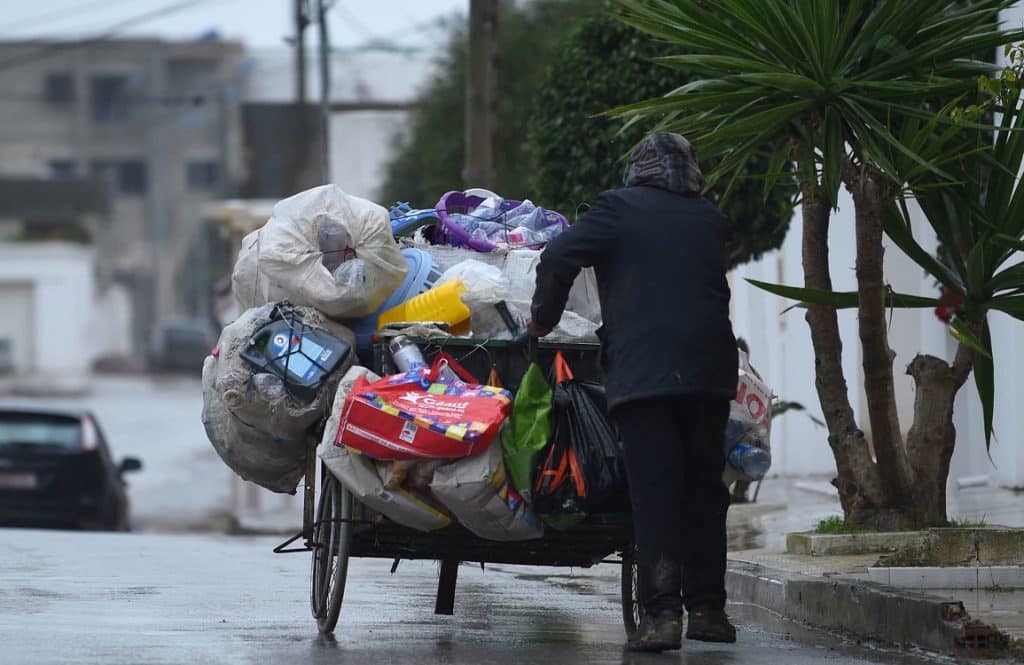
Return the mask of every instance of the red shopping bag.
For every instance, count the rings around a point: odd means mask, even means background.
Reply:
[[[361,379],[354,387],[346,402],[335,442],[355,449],[379,460],[410,459],[445,459],[465,457],[481,453],[487,449],[511,410],[512,396],[508,391],[498,388],[465,383],[455,380],[439,381],[441,363],[436,363],[433,367],[387,377],[371,384]]]

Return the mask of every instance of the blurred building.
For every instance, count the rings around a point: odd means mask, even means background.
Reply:
[[[96,297],[120,286],[129,295],[130,329],[105,333],[129,338],[125,348],[141,358],[153,326],[164,319],[186,315],[208,316],[212,308],[208,253],[217,251],[218,235],[202,225],[199,211],[203,202],[233,193],[240,163],[239,90],[248,70],[243,48],[237,43],[214,40],[172,42],[150,39],[0,42],[0,177],[53,183],[74,182],[109,194],[103,215],[77,227],[74,240],[93,247]],[[46,220],[30,215],[20,222],[26,228],[7,233],[7,242],[45,237]],[[70,190],[58,187],[50,189],[54,205],[77,206]],[[67,236],[64,232],[50,228],[50,236]]]
[[[373,44],[360,48],[332,52],[330,60],[330,91],[331,109],[328,136],[330,150],[331,180],[353,195],[375,200],[385,177],[385,167],[390,160],[395,136],[405,129],[411,104],[435,67],[434,54],[427,50],[383,44]],[[246,119],[247,145],[266,132],[265,127],[277,126],[279,133],[282,125],[272,119],[274,113],[288,113],[295,101],[294,54],[290,48],[251,49],[252,72],[245,83]],[[320,90],[315,51],[307,56],[308,115],[303,124],[308,130],[318,128]],[[322,135],[310,143],[309,134],[298,139],[298,144],[309,148],[305,155],[309,162],[304,168],[311,169],[321,163]],[[254,187],[242,194],[250,198],[286,196],[305,187],[296,187],[295,191],[281,192],[270,191],[267,187]],[[261,163],[256,168],[265,169],[272,165]],[[319,180],[321,174],[317,171],[311,176]],[[387,207],[393,202],[377,201]]]

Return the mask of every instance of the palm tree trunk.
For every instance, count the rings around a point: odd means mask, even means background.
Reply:
[[[916,386],[913,423],[907,435],[907,460],[915,473],[911,496],[918,523],[924,526],[943,526],[948,523],[946,511],[946,484],[956,439],[953,412],[955,397],[969,375],[973,364],[974,350],[961,343],[952,366],[934,356],[918,355],[910,364],[906,371],[914,380]]]
[[[806,318],[809,326],[815,357],[815,384],[829,432],[829,440],[837,465],[837,478],[832,481],[838,491],[847,522],[861,524],[870,522],[879,508],[884,505],[881,482],[862,431],[857,426],[849,399],[842,363],[842,346],[835,307],[808,303]],[[825,191],[806,181],[803,185],[803,201],[801,208],[803,220],[802,257],[805,288],[832,291],[829,264],[828,232],[831,204]]]
[[[844,182],[853,196],[855,212],[856,258],[856,271],[858,294],[858,322],[864,374],[864,384],[871,430],[871,438],[886,497],[887,506],[894,509],[910,508],[911,476],[899,422],[895,396],[893,364],[895,355],[888,344],[886,314],[887,287],[884,280],[883,217],[884,212],[881,188],[878,177],[872,170],[860,170],[847,158],[844,164]]]

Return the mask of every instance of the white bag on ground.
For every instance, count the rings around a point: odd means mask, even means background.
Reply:
[[[402,282],[408,268],[392,235],[388,212],[382,207],[364,199],[346,194],[338,185],[325,185],[310,189],[283,200],[274,207],[273,216],[262,228],[247,235],[243,240],[232,278],[233,291],[241,307],[246,308],[286,299],[295,304],[312,306],[333,318],[355,318],[374,312]]]
[[[241,477],[276,492],[293,494],[299,480],[304,474],[309,436],[326,416],[339,381],[355,357],[351,353],[332,373],[325,377],[311,402],[301,401],[289,395],[277,375],[258,372],[239,354],[256,332],[270,321],[275,305],[269,304],[246,312],[222,331],[215,354],[206,358],[202,373],[203,408],[202,419],[209,439],[224,462]],[[300,315],[304,324],[323,330],[355,347],[355,338],[351,332],[312,309],[298,307],[293,310]]]
[[[431,487],[435,496],[447,506],[462,525],[479,537],[499,541],[515,541],[539,538],[543,535],[543,524],[530,510],[523,498],[515,491],[507,475],[503,459],[501,446],[496,442],[491,445],[486,453],[456,461],[441,467],[435,471]]]
[[[427,496],[401,488],[387,490],[373,460],[355,453],[344,446],[334,443],[339,426],[345,401],[358,378],[363,377],[372,382],[381,378],[365,367],[353,366],[342,379],[334,399],[334,404],[321,441],[317,449],[317,454],[331,472],[354,496],[361,503],[401,525],[423,531],[432,531],[449,525],[452,519],[439,507],[433,505]]]

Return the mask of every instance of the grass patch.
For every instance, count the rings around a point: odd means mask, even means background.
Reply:
[[[813,531],[815,533],[833,535],[863,533],[871,530],[863,526],[853,525],[846,524],[842,516],[836,515],[820,521]]]
[[[966,518],[956,518],[950,521],[950,525],[953,527],[962,528],[983,528],[987,526],[986,517],[984,515],[979,519],[973,520]]]

